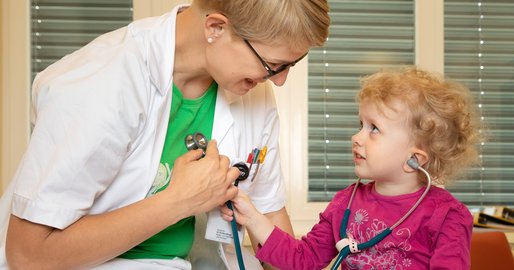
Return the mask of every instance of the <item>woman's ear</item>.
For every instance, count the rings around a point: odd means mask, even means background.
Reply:
[[[212,43],[214,42],[223,35],[226,30],[226,27],[228,23],[228,18],[223,15],[218,13],[215,13],[207,15],[205,22],[204,28],[205,38],[208,42],[208,43]]]

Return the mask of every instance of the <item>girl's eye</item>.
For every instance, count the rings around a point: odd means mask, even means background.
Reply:
[[[378,133],[379,131],[379,130],[373,123],[371,126],[371,132],[374,133]]]

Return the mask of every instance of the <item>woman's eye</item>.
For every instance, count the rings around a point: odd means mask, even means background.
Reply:
[[[270,67],[274,70],[278,68],[277,67],[281,66],[280,65],[276,63],[267,63],[269,67]]]

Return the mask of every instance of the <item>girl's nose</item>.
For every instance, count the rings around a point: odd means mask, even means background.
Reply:
[[[360,131],[358,132],[352,136],[351,140],[352,142],[352,146],[361,146],[361,142],[359,138]]]

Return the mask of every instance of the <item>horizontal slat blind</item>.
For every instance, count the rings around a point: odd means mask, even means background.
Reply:
[[[414,64],[414,0],[377,0],[373,1],[361,0],[329,1],[331,18],[330,35],[324,47],[312,49],[309,54],[309,83],[308,152],[309,158],[308,162],[309,180],[308,201],[329,201],[337,191],[355,181],[354,167],[351,152],[351,136],[359,130],[358,107],[355,102],[355,96],[360,86],[359,81],[362,76],[371,74],[382,68]]]
[[[502,204],[514,206],[514,50],[514,0],[489,0],[485,1],[469,0],[445,0],[445,74],[465,84],[472,89],[475,99],[480,105],[481,116],[489,130],[488,139],[481,147],[482,161],[482,166],[472,169],[466,177],[448,188],[458,199],[464,202],[469,206],[481,206]]]
[[[132,21],[132,0],[31,0],[31,6],[32,28],[32,75],[33,77],[39,72],[57,60],[83,46],[98,36],[102,34],[126,25]]]

